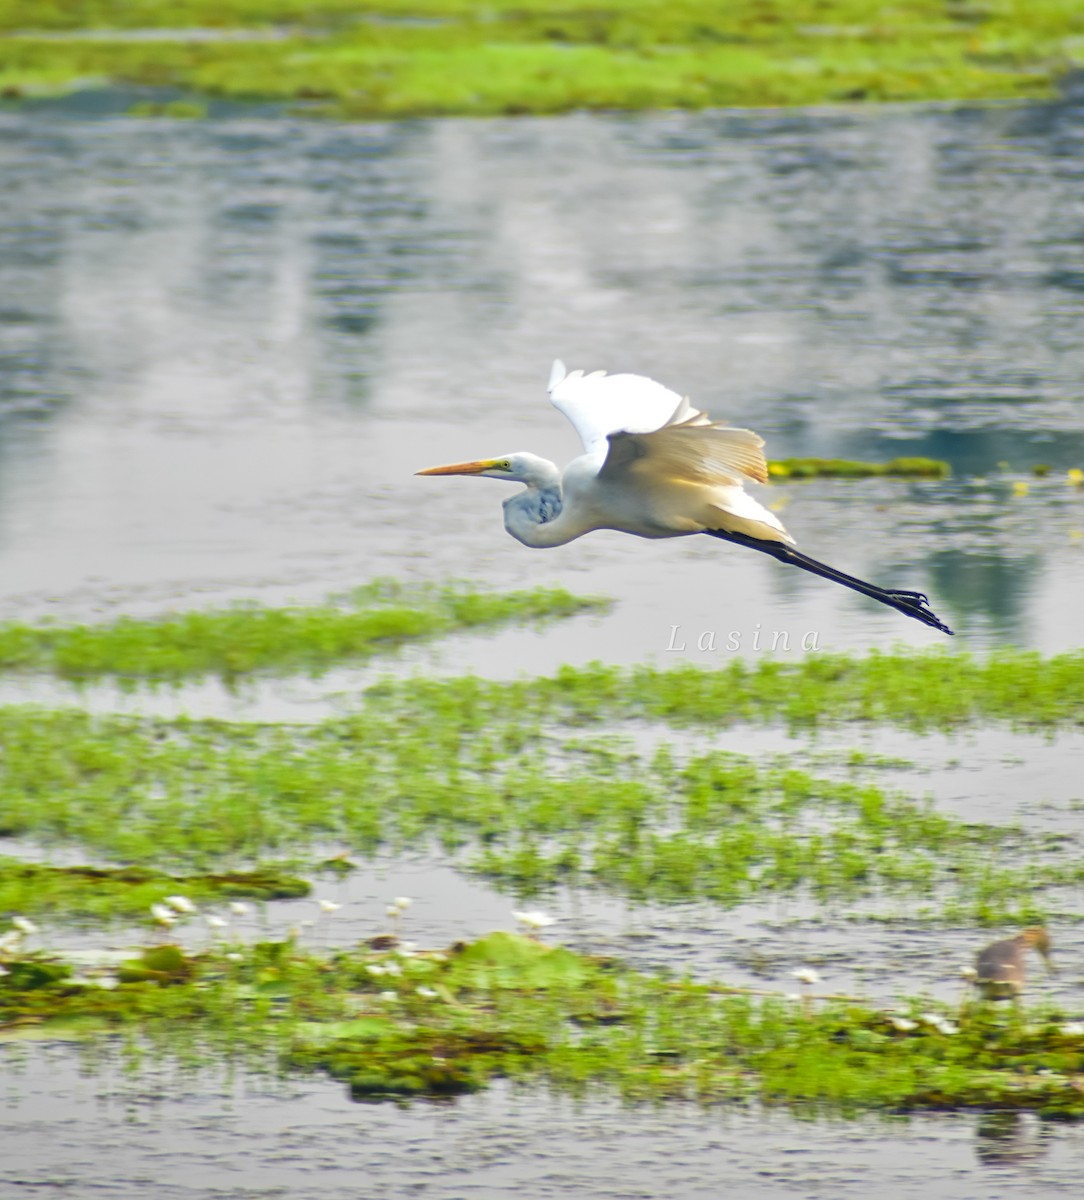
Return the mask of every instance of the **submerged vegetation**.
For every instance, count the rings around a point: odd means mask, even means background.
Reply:
[[[1001,0],[995,5],[916,0],[870,6],[850,0],[738,0],[722,7],[701,1],[496,0],[482,8],[465,0],[326,0],[312,5],[293,0],[71,0],[0,0],[0,90],[9,97],[104,84],[168,87],[215,98],[301,103],[305,111],[343,117],[407,117],[420,115],[550,113],[581,109],[701,108],[867,101],[970,99],[1050,96],[1060,78],[1084,57],[1084,10],[1063,0]]]
[[[916,1109],[1025,1108],[1060,1117],[1084,1115],[1084,1026],[1054,1012],[1001,1014],[980,1005],[957,1012],[881,1011],[856,1001],[753,997],[715,986],[641,974],[610,960],[591,958],[512,934],[499,932],[441,953],[378,953],[362,948],[319,957],[286,941],[190,955],[173,945],[155,946],[107,973],[87,974],[42,953],[9,960],[0,981],[0,1038],[60,1030],[81,1037],[134,1025],[162,1052],[270,1053],[293,1070],[323,1070],[347,1083],[354,1097],[445,1096],[480,1090],[496,1077],[537,1079],[577,1093],[594,1084],[614,1089],[627,1099],[761,1100],[767,1103],[850,1111],[865,1108]]]
[[[608,607],[608,600],[576,597],[560,588],[496,594],[464,586],[409,587],[385,580],[360,588],[341,601],[317,606],[276,608],[239,604],[223,610],[193,611],[147,620],[124,617],[110,623],[70,626],[16,623],[0,624],[0,670],[47,670],[74,681],[106,675],[132,680],[168,680],[217,675],[228,680],[259,671],[302,672],[317,675],[339,665],[393,651],[404,645],[466,630],[559,618]]]

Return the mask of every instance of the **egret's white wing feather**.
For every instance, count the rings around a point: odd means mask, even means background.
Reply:
[[[609,453],[599,473],[599,479],[610,481],[621,478],[646,481],[665,478],[675,481],[712,485],[740,485],[743,477],[762,483],[768,481],[767,466],[762,450],[763,439],[751,431],[710,422],[700,413],[688,419],[647,433],[623,431],[608,435]]]
[[[566,371],[563,363],[558,360],[552,366],[548,389],[552,403],[569,419],[580,437],[587,454],[607,452],[607,437],[616,432],[648,433],[672,422],[707,421],[706,417],[690,405],[688,399],[647,377],[629,374],[609,375],[602,371],[585,374],[582,370]]]

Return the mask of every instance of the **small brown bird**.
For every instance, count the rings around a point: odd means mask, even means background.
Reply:
[[[975,985],[985,999],[1018,999],[1026,981],[1025,957],[1028,949],[1035,949],[1042,957],[1049,973],[1055,973],[1055,968],[1051,959],[1051,944],[1046,928],[1032,927],[1011,938],[996,942],[983,949],[977,956]]]

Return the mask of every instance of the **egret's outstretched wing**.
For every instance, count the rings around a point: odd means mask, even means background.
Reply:
[[[688,399],[647,377],[630,374],[608,375],[602,371],[586,374],[581,370],[567,372],[563,363],[558,359],[553,365],[548,386],[551,401],[570,421],[579,435],[588,454],[607,451],[607,437],[615,432],[649,433],[673,422],[708,422],[708,418],[690,405]]]
[[[700,413],[695,417],[648,432],[621,431],[608,434],[609,452],[599,474],[601,480],[625,479],[646,482],[665,480],[712,485],[741,485],[743,477],[763,483],[768,479],[766,462],[762,451],[763,439],[752,431],[710,422]]]

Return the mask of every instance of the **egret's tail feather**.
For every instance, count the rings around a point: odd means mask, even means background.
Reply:
[[[853,577],[808,556],[786,543],[720,530],[706,530],[709,535],[768,554],[781,562],[796,566],[827,580],[840,584],[896,609],[902,613],[949,635],[953,633],[930,609],[927,597],[919,592],[882,588]]]

